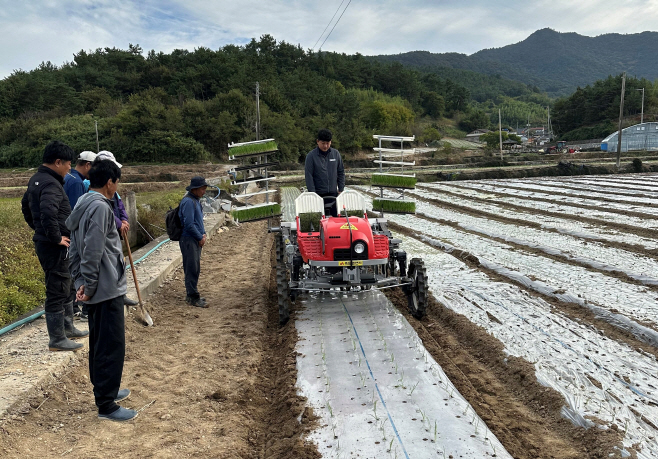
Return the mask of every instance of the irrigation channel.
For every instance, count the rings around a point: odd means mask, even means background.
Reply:
[[[321,419],[319,428],[310,435],[323,457],[415,458],[484,457],[511,458],[499,441],[459,392],[423,345],[415,330],[382,292],[373,291],[312,293],[300,299],[301,307],[295,323],[299,337],[297,348],[298,389]],[[283,219],[293,220],[295,191],[288,188],[282,191]]]
[[[467,318],[504,344],[505,353],[532,362],[538,382],[559,392],[565,400],[561,415],[577,425],[622,431],[624,454],[634,451],[638,458],[658,458],[658,278],[657,229],[658,175],[638,175],[555,179],[490,180],[424,184],[409,194],[417,203],[415,215],[387,215],[410,257],[421,256],[425,260],[432,295],[442,305]],[[374,190],[360,186],[354,188],[373,198]]]

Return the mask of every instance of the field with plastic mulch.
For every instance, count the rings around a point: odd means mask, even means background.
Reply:
[[[422,184],[405,196],[417,200],[416,215],[386,215],[394,232],[402,238],[410,259],[417,255],[425,259],[433,301],[426,321],[414,324],[423,340],[434,341],[446,356],[445,363],[461,366],[446,337],[455,336],[454,347],[470,348],[487,369],[515,391],[530,415],[544,419],[547,427],[576,445],[579,428],[586,457],[658,457],[658,218],[658,175],[622,175],[618,176],[474,181]],[[512,443],[505,440],[509,422],[495,423],[495,419],[486,423],[514,457],[528,456],[533,441],[528,439],[523,454],[517,454]],[[536,379],[525,387],[508,374],[514,371],[509,361],[529,364]],[[477,378],[465,373],[461,386],[458,368],[451,380],[468,400],[469,389]],[[607,452],[596,446],[593,432],[615,434],[620,443],[607,445]],[[476,390],[470,405],[484,419],[489,419],[482,403],[482,390]],[[542,402],[541,388],[556,396],[557,406]],[[378,196],[379,188],[354,187],[371,198]],[[537,457],[553,457],[548,450],[537,450]],[[488,354],[481,346],[500,349]],[[443,328],[443,333],[433,333],[433,328]]]

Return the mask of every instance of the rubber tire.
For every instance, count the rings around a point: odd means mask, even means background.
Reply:
[[[425,316],[427,307],[427,298],[428,286],[426,269],[423,260],[419,258],[413,258],[410,262],[408,268],[408,276],[412,281],[412,285],[406,289],[409,311],[417,319],[421,319]]]

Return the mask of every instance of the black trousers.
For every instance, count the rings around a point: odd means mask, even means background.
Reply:
[[[194,238],[187,236],[182,236],[179,243],[183,259],[183,267],[185,278],[186,295],[194,299],[199,298],[200,296],[197,286],[200,273],[200,260],[202,249]]]
[[[89,344],[89,364],[90,380],[93,386],[95,401],[100,414],[110,414],[120,407],[114,402],[120,388],[125,355],[125,324],[123,296],[119,297],[96,304],[88,304]]]
[[[338,210],[337,205],[335,199],[329,199],[332,198],[336,198],[338,195],[337,191],[333,193],[329,192],[327,193],[321,193],[320,196],[324,198],[330,198],[328,199],[323,199],[325,203],[325,209],[327,209],[327,204],[332,203],[334,204],[329,208],[331,216],[336,217],[338,216]]]
[[[68,247],[48,242],[35,241],[35,250],[45,275],[46,297],[44,308],[46,313],[63,313],[65,304],[74,301],[75,295],[71,286],[71,277],[69,271]]]

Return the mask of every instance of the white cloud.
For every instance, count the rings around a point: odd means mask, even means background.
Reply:
[[[71,60],[75,52],[103,47],[118,47],[126,49],[129,43],[140,44],[143,49],[169,52],[176,48],[191,49],[202,46],[216,49],[229,43],[242,44],[265,33],[308,49],[313,46],[341,1],[321,2],[309,0],[141,0],[36,0],[25,2],[4,0],[0,15],[0,79],[18,68],[29,70],[48,60],[57,65]],[[635,33],[655,28],[658,21],[658,0],[638,0],[622,2],[615,0],[528,0],[510,0],[504,3],[475,0],[455,2],[423,0],[352,0],[347,10],[324,46],[324,50],[351,53],[372,54],[399,53],[414,50],[472,53],[484,48],[500,47],[523,40],[537,29],[548,27],[564,32],[572,31],[591,36],[607,33]]]

